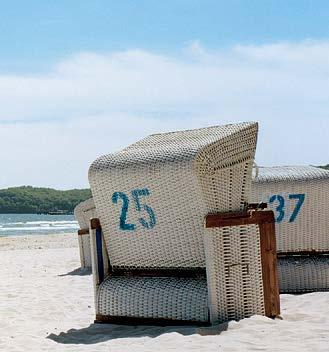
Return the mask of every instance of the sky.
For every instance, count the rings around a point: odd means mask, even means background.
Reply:
[[[0,161],[3,167],[0,176],[0,188],[23,185],[43,186],[61,189],[88,187],[88,168],[92,161],[102,154],[114,152],[151,133],[178,130],[245,121],[259,121],[259,134],[256,161],[259,165],[329,164],[329,1],[284,1],[278,0],[220,1],[172,0],[106,1],[94,0],[0,1]]]

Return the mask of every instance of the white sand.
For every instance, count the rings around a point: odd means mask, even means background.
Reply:
[[[296,296],[288,295],[281,295],[282,320],[273,320],[260,316],[229,323],[228,327],[223,326],[212,328],[175,327],[165,328],[141,326],[133,327],[114,325],[93,325],[94,316],[92,278],[88,272],[79,270],[79,259],[76,235],[55,235],[53,236],[39,236],[7,238],[0,238],[0,277],[1,281],[0,300],[0,351],[121,351],[150,351],[154,352],[173,351],[329,351],[329,293],[316,293]]]

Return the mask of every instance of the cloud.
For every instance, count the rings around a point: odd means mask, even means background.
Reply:
[[[87,186],[87,169],[91,161],[98,156],[118,149],[150,133],[256,119],[260,124],[260,135],[256,160],[261,164],[317,164],[329,162],[329,64],[329,41],[307,41],[295,43],[286,42],[256,46],[239,45],[215,51],[205,48],[197,41],[193,42],[178,55],[172,56],[138,49],[107,53],[79,53],[61,60],[46,74],[0,74],[0,159],[6,166],[0,177],[0,187],[19,184],[45,185],[63,188]]]

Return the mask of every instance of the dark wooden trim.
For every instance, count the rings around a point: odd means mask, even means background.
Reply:
[[[205,218],[205,228],[222,227],[238,226],[245,225],[256,224],[260,224],[269,222],[270,223],[274,222],[274,215],[273,211],[269,210],[255,211],[257,210],[250,210],[252,211],[236,212],[221,213],[213,214],[208,214]]]
[[[92,218],[90,221],[91,229],[95,229],[93,230],[100,228],[101,228],[100,222],[98,218]]]
[[[151,277],[170,277],[193,278],[206,278],[206,268],[155,268],[157,269],[149,268],[116,268],[114,267],[111,274],[113,276],[128,276]]]
[[[265,311],[265,315],[272,318],[276,317],[280,315],[280,306],[279,287],[277,265],[276,240],[275,233],[275,225],[274,221],[272,222],[259,224],[260,238],[261,255],[262,269],[263,287],[264,295]]]
[[[84,235],[89,234],[89,229],[79,229],[78,231],[78,235]]]
[[[179,325],[188,325],[207,326],[211,325],[209,321],[206,322],[189,320],[180,320],[161,318],[149,318],[137,317],[117,316],[103,315],[97,314],[94,323],[109,323],[113,324],[132,325],[154,325],[158,326]]]
[[[259,203],[250,203],[247,205],[247,209],[250,210],[263,210],[267,208],[267,203],[261,202]]]
[[[322,257],[329,256],[329,251],[320,251],[314,250],[312,251],[297,251],[285,252],[281,252],[277,253],[277,257],[280,258],[291,257],[289,258],[296,257],[319,257],[324,256]]]

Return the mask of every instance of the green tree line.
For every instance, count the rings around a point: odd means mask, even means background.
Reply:
[[[90,189],[81,189],[65,190],[65,191],[48,188],[41,188],[29,186],[22,186],[20,187],[14,187],[0,190],[0,213],[6,214],[11,213],[45,213],[72,214],[76,205],[92,196]],[[320,167],[329,170],[329,164],[318,167]]]
[[[48,188],[40,188],[29,186],[22,186],[20,187],[14,187],[0,190],[0,213],[43,213],[72,214],[75,206],[79,203],[91,197],[91,193],[90,189],[81,189],[65,190],[65,191]]]

